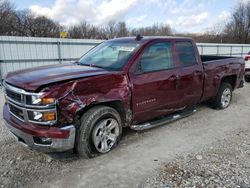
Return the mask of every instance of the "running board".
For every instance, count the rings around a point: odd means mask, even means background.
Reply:
[[[131,129],[138,131],[141,131],[163,125],[167,123],[173,122],[174,121],[191,115],[197,111],[196,108],[192,108],[192,109],[187,110],[179,112],[180,113],[175,113],[167,116],[161,119],[150,122],[145,123],[137,125],[133,125],[132,124]]]

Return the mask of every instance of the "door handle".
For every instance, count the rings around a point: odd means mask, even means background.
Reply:
[[[169,80],[173,81],[177,79],[177,76],[175,75],[171,75],[173,76],[170,76]]]
[[[169,79],[169,80],[174,81],[175,81],[175,88],[178,89],[180,85],[180,75],[172,75]]]
[[[173,81],[176,80],[180,80],[180,76],[178,75],[174,75],[170,76],[169,80]]]
[[[195,70],[194,75],[197,76],[201,75],[201,71],[196,71]]]

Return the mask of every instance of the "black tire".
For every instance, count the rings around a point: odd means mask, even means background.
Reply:
[[[211,101],[212,107],[216,109],[223,109],[227,108],[230,104],[232,99],[232,87],[230,83],[226,82],[222,82],[219,89],[217,94],[215,98]],[[227,105],[223,105],[222,98],[223,94],[225,90],[230,91],[230,100],[229,100]]]
[[[116,140],[115,144],[110,148],[110,150],[114,148],[118,143],[121,138],[122,132],[122,122],[119,113],[113,108],[106,106],[96,106],[86,111],[81,118],[81,124],[78,130],[77,129],[76,146],[76,151],[81,157],[88,158],[92,158],[97,156],[101,154],[102,153],[98,152],[93,142],[92,135],[93,129],[94,131],[95,126],[97,126],[99,122],[108,118],[112,118],[116,120],[118,122],[119,128],[119,135]]]
[[[246,75],[244,78],[246,82],[250,82],[250,77],[246,77]]]

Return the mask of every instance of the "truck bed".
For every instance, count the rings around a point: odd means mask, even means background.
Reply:
[[[214,96],[216,96],[216,94],[219,88],[222,77],[229,76],[232,83],[234,89],[238,88],[240,85],[242,80],[237,78],[241,77],[244,72],[244,63],[243,58],[239,57],[216,56],[207,55],[201,55],[201,58],[204,70],[204,90],[202,100],[204,101]]]
[[[226,56],[222,56],[208,55],[201,55],[200,58],[201,56],[201,61],[204,63],[208,63],[212,61],[220,60],[229,59],[236,58],[234,57]]]

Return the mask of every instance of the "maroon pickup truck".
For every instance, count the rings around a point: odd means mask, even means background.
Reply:
[[[119,38],[106,41],[95,47],[80,58],[78,62],[71,64],[64,64],[28,69],[9,73],[4,82],[6,101],[3,111],[4,119],[9,130],[22,143],[40,151],[49,152],[56,152],[74,149],[80,156],[90,158],[109,151],[116,146],[122,135],[122,127],[129,127],[135,130],[143,130],[164,124],[191,114],[195,111],[195,104],[208,100],[216,109],[223,109],[228,107],[232,98],[232,91],[243,86],[244,66],[244,60],[240,58],[215,56],[200,56],[193,40],[189,38],[165,37],[138,37]]]

